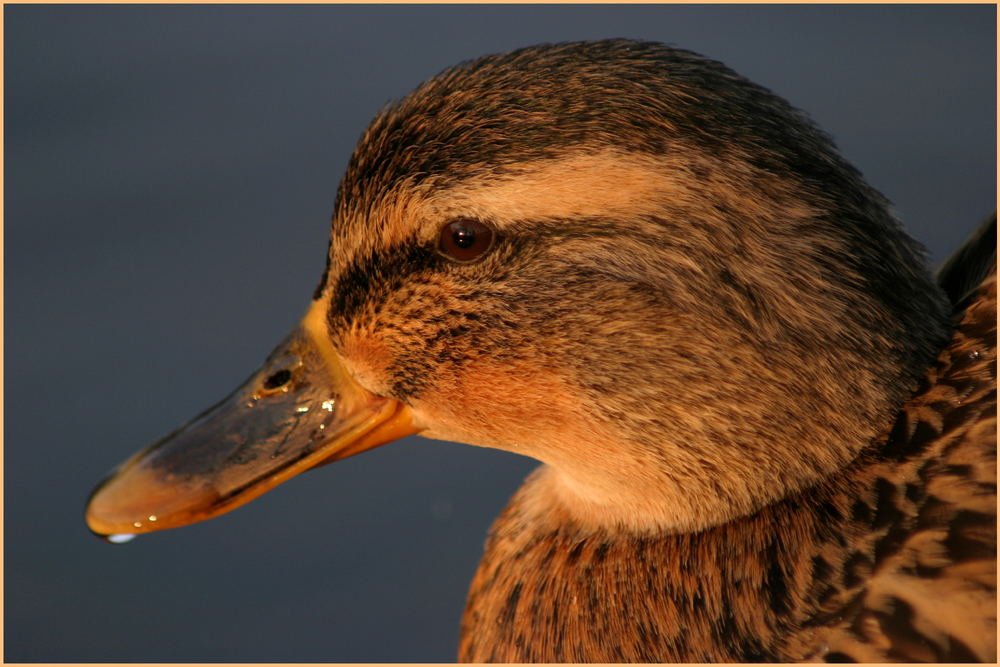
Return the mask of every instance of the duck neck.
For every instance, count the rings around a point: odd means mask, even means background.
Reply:
[[[728,463],[698,454],[711,449],[692,442],[657,448],[608,440],[588,443],[577,441],[573,447],[553,454],[529,479],[519,494],[520,509],[541,525],[554,520],[563,526],[571,525],[584,534],[605,532],[643,537],[697,532],[737,520],[817,483],[825,476],[822,469],[795,472],[772,470],[778,463],[766,460],[769,468],[754,467],[754,459],[741,461],[734,456]],[[618,452],[612,459],[592,452]],[[870,443],[859,442],[851,455]],[[845,467],[850,461],[848,453],[842,460]],[[755,463],[763,466],[761,456]]]
[[[562,482],[545,466],[531,476],[494,525],[470,592],[462,626],[460,658],[463,662],[711,662],[780,661],[802,659],[806,653],[782,639],[788,625],[815,613],[807,589],[811,586],[813,558],[830,527],[811,511],[814,502],[780,503],[753,516],[695,534],[639,534],[583,525],[569,517],[562,503],[545,510],[541,503]]]
[[[563,525],[572,525],[584,535],[603,531],[643,536],[689,532],[729,520],[739,513],[731,499],[722,494],[701,488],[697,477],[688,478],[683,486],[672,476],[652,478],[648,471],[657,469],[637,457],[622,462],[613,470],[605,469],[591,470],[577,461],[564,467],[543,464],[531,477],[519,496],[523,510],[542,523],[556,519]]]

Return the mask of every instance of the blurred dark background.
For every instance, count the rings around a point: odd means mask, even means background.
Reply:
[[[449,64],[534,43],[623,36],[669,42],[716,58],[807,110],[894,205],[905,225],[938,263],[995,206],[995,6],[6,6],[4,10],[6,95],[5,660],[17,661],[452,661],[460,613],[488,526],[534,463],[511,455],[414,438],[311,472],[222,518],[111,547],[89,535],[81,518],[86,495],[109,468],[222,396],[249,374],[302,313],[323,267],[328,221],[337,182],[356,140],[376,110]]]

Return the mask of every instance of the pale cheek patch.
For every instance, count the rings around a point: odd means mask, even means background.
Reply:
[[[412,403],[417,423],[427,429],[425,436],[506,450],[526,455],[545,462],[556,463],[568,456],[579,454],[579,445],[601,437],[591,432],[592,421],[583,416],[581,401],[568,387],[567,383],[550,370],[522,364],[498,364],[478,362],[463,368],[461,374],[444,374]]]

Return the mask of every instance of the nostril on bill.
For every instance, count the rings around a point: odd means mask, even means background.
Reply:
[[[275,372],[265,379],[263,385],[264,389],[271,390],[280,388],[288,383],[291,379],[291,372],[287,369],[282,369]]]

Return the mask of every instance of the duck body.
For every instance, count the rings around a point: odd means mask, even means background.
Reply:
[[[903,232],[882,198],[800,111],[718,63],[659,43],[607,40],[533,47],[448,68],[378,115],[359,141],[337,193],[326,268],[304,321],[231,397],[126,462],[96,489],[87,509],[90,529],[105,535],[171,528],[222,514],[301,472],[412,433],[525,454],[542,462],[497,521],[471,588],[459,654],[466,661],[991,660],[995,655],[995,282],[982,270],[952,264],[943,290],[929,274],[920,247]]]

